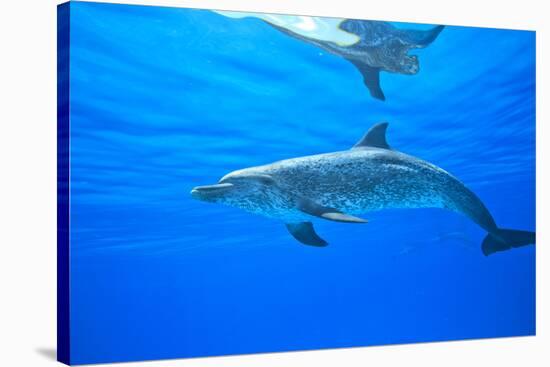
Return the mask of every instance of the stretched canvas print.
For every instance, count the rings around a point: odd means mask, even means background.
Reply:
[[[366,20],[81,2],[68,2],[58,7],[58,359],[66,364],[80,364],[270,352],[529,335],[535,335],[535,32]]]

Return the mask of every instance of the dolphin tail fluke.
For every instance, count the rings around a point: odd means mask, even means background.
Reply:
[[[372,97],[373,97],[382,101],[385,101],[385,96],[380,86],[380,69],[378,68],[372,67],[363,62],[358,61],[349,59],[348,60],[356,67],[363,77],[364,84],[368,89]]]
[[[535,244],[536,236],[535,232],[505,229],[499,229],[491,234],[492,233],[487,234],[482,244],[482,252],[487,256],[493,253],[524,246],[531,244]]]

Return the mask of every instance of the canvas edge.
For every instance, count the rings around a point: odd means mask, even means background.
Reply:
[[[69,226],[70,216],[70,200],[69,196],[70,162],[70,126],[70,77],[70,1],[57,6],[57,361],[70,365],[70,249],[70,230]]]

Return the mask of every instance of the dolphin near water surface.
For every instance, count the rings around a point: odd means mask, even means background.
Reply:
[[[445,27],[440,25],[427,30],[399,29],[387,22],[366,20],[344,19],[338,27],[343,31],[357,36],[357,42],[350,45],[343,45],[330,41],[322,40],[306,36],[285,28],[268,22],[271,26],[292,37],[317,46],[331,53],[342,57],[352,63],[363,77],[363,82],[370,92],[372,97],[384,101],[385,97],[380,85],[380,71],[410,75],[418,74],[419,69],[418,56],[407,54],[411,49],[424,48],[431,44]]]
[[[368,212],[390,208],[442,208],[463,214],[488,232],[482,243],[482,250],[485,255],[535,243],[535,232],[499,228],[488,210],[479,198],[456,178],[444,170],[430,163],[390,148],[386,140],[387,123],[380,123],[372,127],[357,144],[349,150],[295,158],[235,171],[224,176],[217,184],[192,188],[191,194],[195,199],[229,205],[253,213],[283,221],[294,238],[307,245],[322,247],[328,244],[314,230],[312,220],[317,218],[345,223],[366,223],[366,220],[357,216]]]
[[[410,50],[428,47],[438,36],[444,28],[442,24],[425,30],[419,29],[403,29],[382,21],[321,17],[225,11],[214,11],[220,15],[237,19],[250,17],[259,19],[288,36],[318,47],[330,53],[341,57],[351,62],[363,77],[363,81],[370,92],[371,96],[379,100],[386,100],[380,85],[380,71],[409,75],[413,75],[419,73],[419,63],[417,55],[409,55]]]

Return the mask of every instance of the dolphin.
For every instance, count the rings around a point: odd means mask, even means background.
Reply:
[[[343,45],[335,42],[315,38],[300,34],[290,29],[265,21],[276,29],[288,35],[321,48],[330,53],[340,56],[349,61],[355,66],[362,76],[365,85],[369,90],[372,97],[384,101],[385,96],[380,86],[380,71],[410,75],[418,74],[419,68],[419,63],[417,55],[408,55],[409,50],[426,47],[432,43],[443,29],[444,25],[439,25],[427,30],[409,30],[399,29],[386,22],[365,20],[345,19],[339,24],[339,29],[357,36],[359,41],[350,45]]]
[[[322,247],[328,244],[314,230],[312,220],[316,218],[345,223],[364,223],[368,221],[356,215],[388,208],[442,208],[463,214],[488,232],[480,247],[485,255],[535,243],[535,232],[499,228],[488,210],[479,198],[454,176],[433,164],[390,148],[386,140],[387,123],[375,124],[351,150],[288,159],[261,166],[247,168],[231,172],[223,177],[217,184],[196,187],[191,190],[192,197],[204,201],[229,205],[256,214],[283,221],[291,235],[303,244]]]

